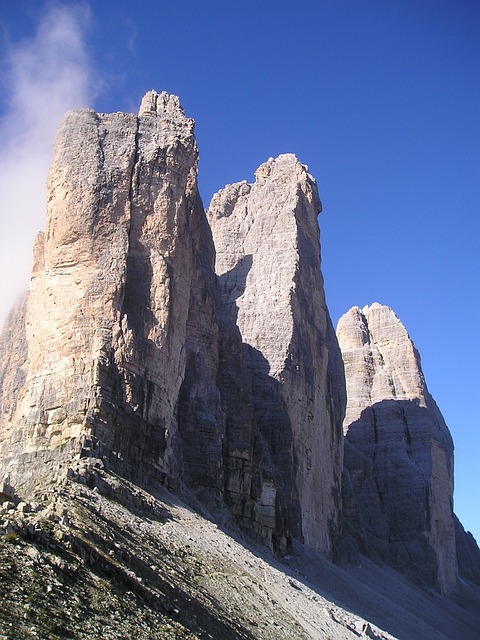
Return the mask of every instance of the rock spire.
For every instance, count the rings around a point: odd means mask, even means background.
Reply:
[[[254,411],[272,455],[287,481],[290,499],[299,501],[303,536],[309,546],[325,554],[331,553],[331,536],[338,519],[342,454],[341,422],[344,409],[343,375],[340,356],[326,306],[320,267],[318,216],[321,207],[316,184],[306,168],[290,153],[269,160],[256,171],[254,185],[243,182],[227,186],[213,197],[207,214],[212,229],[216,252],[216,269],[219,279],[224,307],[231,322],[238,326],[243,344],[243,357],[254,380]]]
[[[423,584],[436,584],[445,594],[454,591],[458,576],[455,546],[454,516],[452,510],[453,476],[453,445],[449,431],[441,414],[427,389],[417,350],[402,324],[390,308],[376,303],[362,309],[354,307],[338,320],[337,334],[344,361],[348,400],[344,427],[345,437],[345,458],[344,499],[346,531],[357,543],[362,552],[384,561]]]
[[[217,192],[205,212],[197,184],[197,151],[193,120],[186,116],[176,96],[150,91],[144,96],[138,114],[100,114],[88,109],[67,112],[60,124],[48,179],[46,230],[37,237],[29,292],[11,312],[0,338],[0,484],[10,497],[28,498],[36,488],[67,478],[99,487],[106,483],[113,493],[117,478],[153,493],[163,484],[226,525],[239,526],[247,535],[282,554],[304,542],[305,553],[356,560],[359,553],[392,566],[411,579],[449,594],[458,587],[458,562],[465,578],[478,582],[479,550],[452,514],[453,446],[449,431],[426,386],[417,350],[394,311],[379,304],[349,310],[340,320],[335,335],[325,301],[317,217],[321,207],[316,181],[293,154],[284,154],[259,166],[253,183],[237,182]]]
[[[173,452],[177,435],[175,406],[184,373],[186,331],[191,292],[202,277],[190,229],[196,216],[203,216],[196,185],[197,152],[192,121],[185,117],[177,101],[151,91],[143,100],[141,118],[131,114],[98,114],[90,110],[68,112],[60,125],[48,180],[47,219],[46,232],[38,236],[25,320],[28,350],[17,411],[4,413],[3,421],[15,425],[15,438],[2,442],[3,465],[12,459],[8,474],[27,473],[28,465],[19,465],[19,458],[41,450],[43,458],[62,448],[100,448],[111,464],[149,457],[150,472],[169,473],[175,459],[165,451]],[[155,104],[156,111],[146,109],[149,103]]]

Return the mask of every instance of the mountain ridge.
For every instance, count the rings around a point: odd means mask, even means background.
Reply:
[[[381,566],[389,565],[423,587],[455,597],[466,579],[473,595],[476,571],[465,571],[465,553],[480,559],[478,548],[455,523],[452,507],[453,451],[450,434],[426,387],[416,349],[392,311],[380,305],[350,310],[338,324],[338,343],[325,302],[317,218],[321,205],[316,182],[294,155],[287,153],[260,165],[253,184],[235,183],[217,193],[206,211],[197,188],[197,150],[192,119],[186,117],[177,97],[151,91],[144,97],[138,114],[97,114],[91,110],[67,112],[60,126],[48,182],[46,232],[38,235],[28,300],[11,314],[0,339],[0,473],[9,514],[52,482],[70,488],[85,484],[114,500],[122,499],[124,483],[132,483],[142,492],[172,491],[211,517],[282,557],[321,557],[358,564],[367,555]],[[4,530],[28,541],[28,525],[4,523]]]

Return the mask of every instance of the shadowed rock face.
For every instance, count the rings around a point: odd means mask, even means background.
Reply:
[[[145,486],[159,480],[175,487],[188,487],[214,508],[224,506],[225,487],[235,485],[240,505],[233,513],[247,530],[271,545],[273,538],[285,541],[281,520],[275,518],[275,504],[268,503],[266,515],[252,484],[268,467],[260,453],[255,457],[249,381],[242,372],[242,361],[222,358],[220,348],[233,355],[240,352],[240,339],[233,329],[223,329],[217,320],[218,295],[214,267],[214,246],[197,187],[197,153],[192,120],[185,117],[177,97],[149,92],[142,101],[139,116],[119,113],[106,115],[87,110],[68,112],[60,125],[48,181],[47,228],[37,239],[34,266],[27,304],[16,310],[3,333],[0,374],[3,383],[0,469],[7,482],[26,491],[45,477],[49,480],[80,455],[100,458],[110,469]],[[228,417],[229,379],[235,379],[237,403],[243,397],[244,409]],[[244,432],[237,438],[234,423],[241,418]],[[237,459],[248,461],[248,470],[239,470]],[[233,464],[225,464],[226,457],[234,448]]]
[[[25,331],[26,293],[17,302],[7,317],[2,331],[0,335],[0,405],[3,415],[7,417],[0,432],[0,442],[13,437],[12,429],[13,425],[7,419],[14,414],[17,406],[19,391],[23,386],[25,379],[27,363],[27,346]]]
[[[471,533],[466,530],[455,515],[455,529],[457,556],[459,572],[460,576],[469,580],[480,587],[480,550],[475,539]]]
[[[159,481],[199,498],[218,518],[233,518],[249,536],[283,552],[294,539],[304,541],[308,548],[330,557],[343,510],[343,549],[355,555],[358,551],[382,560],[423,584],[434,584],[447,594],[455,588],[457,577],[452,499],[452,446],[450,434],[425,385],[418,355],[404,328],[389,308],[379,306],[350,310],[339,322],[338,333],[343,359],[326,308],[320,264],[317,216],[321,206],[315,181],[292,154],[269,160],[257,170],[255,184],[231,184],[215,195],[206,215],[197,189],[197,152],[192,120],[186,118],[176,97],[149,91],[138,114],[98,114],[90,110],[68,112],[60,125],[48,182],[46,231],[37,237],[29,294],[11,313],[0,339],[0,479],[9,490],[26,497],[37,486],[67,476],[80,478],[83,468],[100,465],[148,489]],[[458,556],[464,569],[472,546],[467,534],[459,534]],[[345,410],[345,368],[348,396],[342,502],[340,478],[344,443],[342,426]]]
[[[421,583],[436,585],[447,594],[455,589],[458,577],[452,504],[453,482],[453,446],[448,429],[426,386],[417,352],[403,325],[388,307],[375,304],[362,310],[355,307],[342,316],[336,329],[344,361],[348,399],[344,427],[345,437],[344,516],[346,537],[355,542],[361,552],[384,561]]]
[[[298,501],[301,518],[301,529],[307,545],[327,555],[331,553],[331,534],[336,527],[340,504],[340,476],[342,449],[341,424],[344,400],[343,375],[340,356],[326,306],[320,267],[318,217],[321,206],[315,181],[293,155],[281,155],[275,160],[271,159],[257,170],[255,184],[239,183],[227,186],[213,197],[207,214],[212,230],[216,251],[216,271],[219,277],[225,314],[231,323],[238,326],[243,344],[243,356],[253,380],[254,415],[275,465],[284,479],[284,490],[290,502]]]
[[[317,215],[320,205],[314,181],[293,156],[284,156],[259,168],[256,184],[238,187],[248,195],[248,229],[223,228],[218,255],[232,258],[217,280],[212,235],[197,188],[197,155],[193,120],[186,118],[176,97],[151,91],[144,97],[138,114],[98,114],[90,110],[67,112],[60,126],[48,180],[46,232],[38,235],[28,300],[14,312],[3,335],[0,362],[1,401],[0,476],[23,495],[39,484],[64,475],[78,457],[99,457],[107,468],[145,487],[158,481],[193,492],[213,511],[229,512],[247,533],[269,545],[284,551],[291,538],[305,538],[309,546],[329,555],[339,507],[344,389],[341,360],[325,305],[319,255]],[[237,202],[235,184],[216,195],[210,219],[216,230],[215,217],[229,217]]]

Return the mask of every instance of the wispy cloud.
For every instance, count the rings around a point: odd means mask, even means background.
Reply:
[[[124,17],[122,21],[128,31],[128,35],[126,43],[126,49],[130,54],[134,55],[136,50],[136,43],[138,34],[138,30],[134,22],[128,18]]]
[[[45,213],[45,185],[55,132],[60,117],[67,109],[89,106],[99,87],[95,79],[92,62],[87,51],[86,39],[90,18],[88,8],[83,5],[53,3],[48,6],[32,37],[8,45],[1,61],[3,92],[7,97],[0,120],[0,327],[15,299],[28,286],[33,242],[37,232],[44,227]]]

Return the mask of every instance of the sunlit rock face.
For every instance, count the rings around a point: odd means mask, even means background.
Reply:
[[[315,181],[293,155],[287,154],[268,161],[256,171],[254,185],[243,182],[229,185],[214,196],[207,213],[212,230],[216,249],[216,269],[221,289],[225,317],[239,329],[243,345],[242,354],[253,381],[254,418],[267,445],[271,459],[283,478],[282,489],[291,505],[298,502],[302,534],[307,545],[327,555],[331,553],[332,533],[336,530],[340,503],[340,479],[342,452],[341,426],[345,398],[342,363],[326,306],[320,265],[318,215],[321,207]]]
[[[347,407],[344,425],[345,441],[344,512],[345,538],[354,541],[361,552],[384,561],[421,583],[436,585],[445,593],[451,593],[456,587],[458,575],[455,547],[455,534],[452,507],[453,479],[453,446],[450,434],[442,416],[426,387],[418,353],[404,327],[389,307],[374,304],[363,309],[354,306],[338,321],[337,334],[344,362],[347,390]]]
[[[201,450],[207,484],[214,476],[216,485],[222,486],[221,448],[218,433],[209,447],[209,433],[179,450],[178,402],[190,350],[196,351],[203,374],[202,400],[219,430],[223,422],[219,395],[213,380],[218,358],[214,313],[213,246],[197,189],[197,153],[192,120],[185,117],[176,97],[151,92],[144,97],[139,114],[98,114],[90,110],[67,112],[59,128],[48,183],[46,232],[38,236],[24,324],[26,347],[22,377],[16,389],[16,406],[3,398],[1,469],[14,482],[25,482],[39,474],[34,461],[39,457],[57,462],[65,451],[86,451],[104,458],[111,467],[136,476],[178,477],[181,467],[187,463],[194,443]],[[193,305],[195,309],[196,332],[187,332]]]
[[[212,237],[197,188],[197,154],[193,121],[185,116],[177,97],[151,91],[144,97],[138,114],[98,114],[90,110],[67,112],[58,131],[48,182],[46,231],[38,236],[34,252],[35,259],[27,301],[14,310],[3,333],[0,360],[1,401],[0,472],[7,483],[25,491],[39,483],[43,474],[47,479],[63,474],[76,456],[98,457],[111,469],[144,485],[159,480],[175,487],[188,487],[211,505],[221,508],[226,486],[235,486],[234,469],[225,474],[224,450],[238,449],[240,458],[249,460],[248,472],[235,485],[241,505],[236,514],[244,527],[266,542],[285,537],[272,505],[251,487],[266,465],[254,460],[252,424],[249,417],[249,381],[242,378],[242,361],[231,361],[229,370],[219,352],[223,345],[230,355],[240,351],[240,339],[234,330],[220,330],[217,318],[218,297]],[[228,379],[234,378],[235,396],[245,400],[241,418],[244,434],[235,438],[236,417],[226,420],[228,405]]]
[[[345,546],[383,560],[419,581],[452,591],[457,577],[452,511],[452,445],[449,432],[425,385],[417,353],[403,326],[390,309],[376,305],[362,310],[354,308],[340,320],[338,332],[343,358],[326,308],[321,269],[317,215],[321,207],[315,181],[293,154],[270,159],[256,171],[255,182],[231,184],[215,195],[206,213],[197,189],[197,152],[193,121],[185,116],[177,97],[151,91],[143,98],[139,114],[98,114],[91,110],[68,111],[60,124],[48,179],[46,230],[37,237],[29,292],[11,312],[0,339],[0,481],[22,496],[81,467],[81,456],[147,488],[161,482],[206,505],[210,513],[230,523],[232,518],[249,536],[283,553],[294,539],[329,557],[343,528]],[[345,448],[342,427],[346,403],[345,374],[348,394]]]

